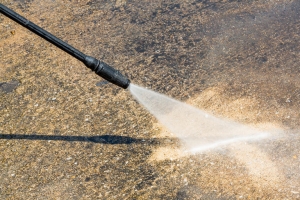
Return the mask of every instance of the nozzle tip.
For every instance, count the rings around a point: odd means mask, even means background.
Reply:
[[[122,88],[126,89],[130,86],[130,82],[131,83],[129,79],[127,79],[127,84],[123,86],[125,87]]]
[[[127,89],[128,88],[130,84],[130,80],[124,76],[117,70],[111,67],[105,63],[96,59],[92,57],[87,56],[84,63],[85,63],[86,66],[91,69],[98,75],[110,82],[125,89]]]

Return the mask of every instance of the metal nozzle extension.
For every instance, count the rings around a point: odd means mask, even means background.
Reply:
[[[84,63],[84,64],[98,75],[110,82],[125,89],[130,85],[130,80],[128,79],[124,76],[117,70],[111,67],[107,64],[106,63],[89,56],[86,56]]]
[[[102,77],[108,81],[121,87],[125,89],[130,85],[130,81],[119,72],[105,63],[94,58],[86,55],[53,35],[40,27],[36,25],[0,3],[0,13],[1,13],[18,23],[24,27],[38,35],[56,46],[84,63],[87,67],[93,70],[97,74]]]

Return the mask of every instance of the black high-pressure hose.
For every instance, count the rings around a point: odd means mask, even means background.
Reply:
[[[130,80],[124,76],[118,71],[111,67],[107,64],[95,58],[86,55],[68,44],[64,42],[45,30],[31,22],[5,6],[0,3],[0,12],[9,18],[38,35],[56,46],[71,55],[84,63],[84,64],[98,75],[110,82],[121,87],[125,89],[130,85]]]

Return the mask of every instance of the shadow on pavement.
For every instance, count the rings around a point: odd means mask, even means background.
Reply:
[[[135,143],[155,144],[168,143],[177,139],[173,138],[158,138],[148,139],[134,138],[126,136],[109,135],[93,136],[67,136],[45,135],[37,135],[31,134],[33,135],[15,134],[0,134],[0,139],[19,140],[47,140],[64,141],[68,141],[72,142],[74,141],[85,142],[89,142],[107,144],[131,144]]]

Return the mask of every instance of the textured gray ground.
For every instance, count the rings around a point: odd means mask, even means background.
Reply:
[[[231,151],[223,150],[208,152],[199,155],[179,156],[170,160],[166,154],[162,160],[154,156],[162,148],[176,151],[180,144],[176,138],[160,136],[163,129],[157,126],[157,121],[131,97],[130,93],[105,82],[83,66],[84,65],[0,14],[0,199],[234,199],[299,199],[300,143],[299,135],[300,119],[300,83],[299,40],[300,26],[299,15],[300,1],[242,1],[224,0],[146,1],[124,0],[0,0],[4,4],[86,53],[101,59],[125,73],[135,83],[165,94],[216,114],[250,125],[268,124],[286,132],[288,136],[259,143],[233,146]]]

